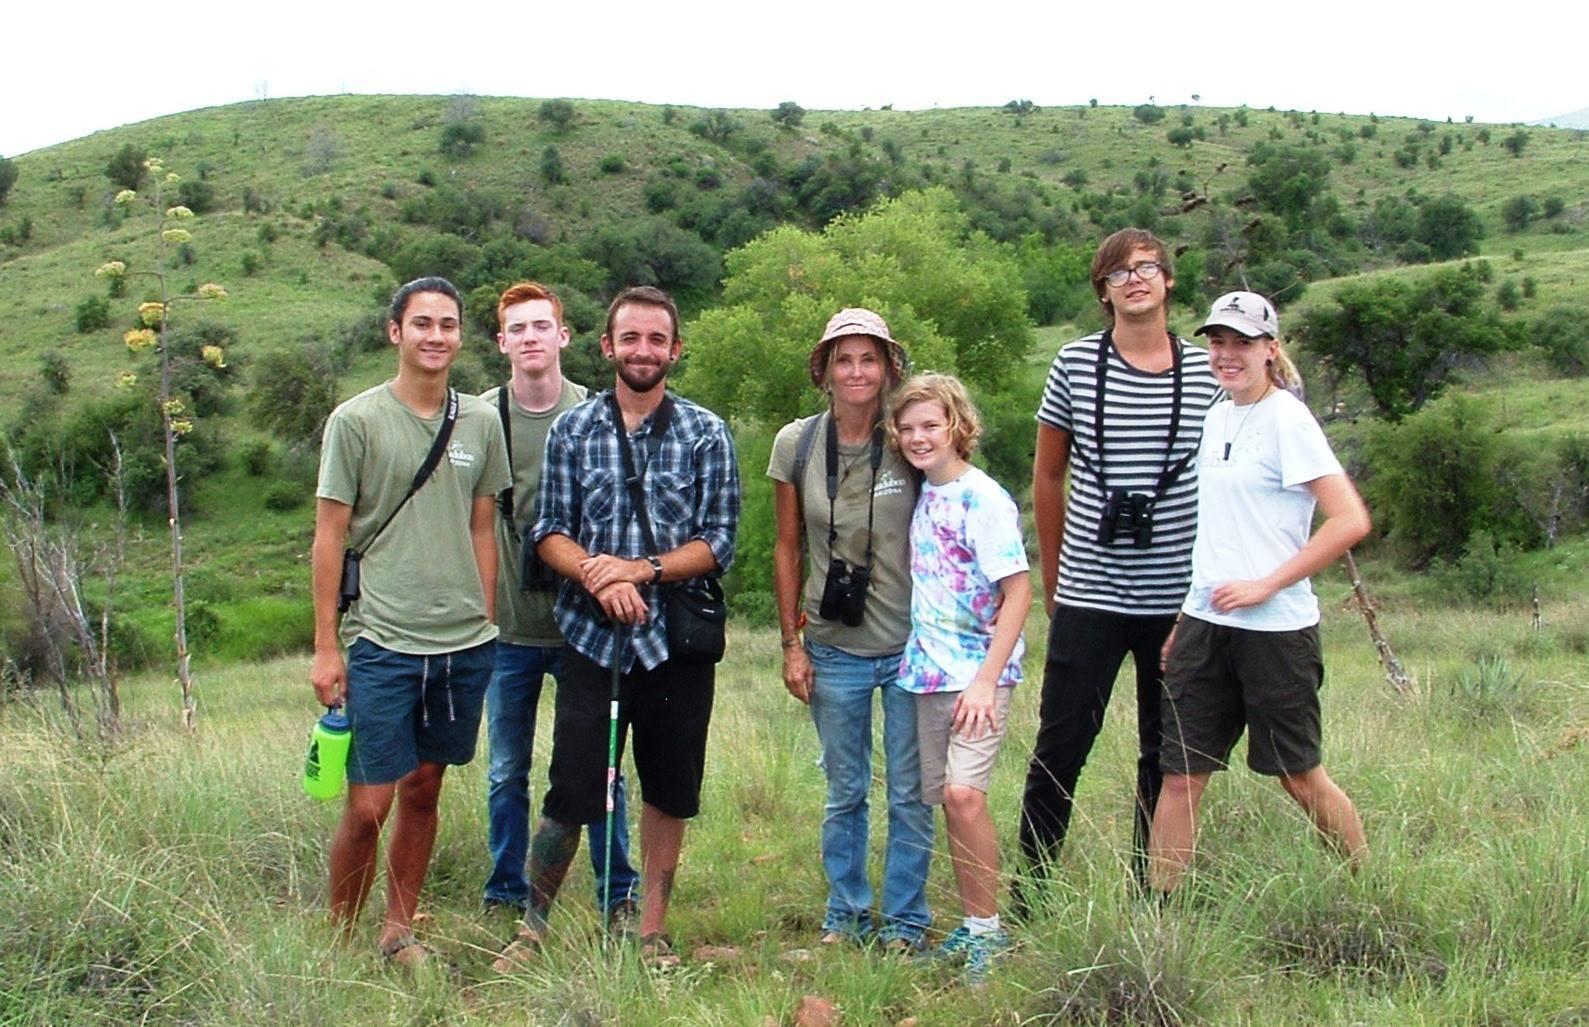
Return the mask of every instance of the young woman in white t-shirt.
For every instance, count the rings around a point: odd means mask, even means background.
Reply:
[[[1213,771],[1222,769],[1244,730],[1248,735],[1248,765],[1258,773],[1276,777],[1330,843],[1355,867],[1366,856],[1367,842],[1356,808],[1323,768],[1318,692],[1323,674],[1318,633],[1319,610],[1308,578],[1336,560],[1372,528],[1368,512],[1307,407],[1292,392],[1299,380],[1279,341],[1276,314],[1268,300],[1248,291],[1220,296],[1198,334],[1208,334],[1213,373],[1230,398],[1210,409],[1199,453],[1198,525],[1193,553],[1193,581],[1175,629],[1166,643],[1161,764],[1166,777],[1151,829],[1149,881],[1161,895],[1175,889],[1194,855],[1197,807]],[[1315,505],[1324,514],[1320,528],[1309,536]]]

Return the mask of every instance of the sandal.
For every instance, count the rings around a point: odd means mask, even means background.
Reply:
[[[544,937],[541,932],[521,922],[515,938],[509,945],[505,947],[493,963],[493,969],[499,973],[510,973],[527,966],[534,960],[544,943]]]
[[[417,940],[412,932],[407,932],[380,945],[381,955],[387,963],[407,969],[416,968],[426,963],[432,956],[431,951]]]
[[[671,969],[680,965],[681,959],[674,951],[669,937],[659,932],[642,936],[640,947],[640,955],[642,962],[650,968],[662,970]]]

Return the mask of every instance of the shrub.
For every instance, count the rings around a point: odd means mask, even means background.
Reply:
[[[95,296],[86,298],[77,305],[74,312],[74,320],[76,331],[80,334],[86,334],[106,328],[110,322],[110,306],[108,298]]]
[[[105,175],[114,185],[124,189],[136,190],[144,178],[147,152],[130,142],[123,145],[108,161],[105,168]]]
[[[275,512],[286,512],[299,508],[308,497],[308,488],[301,482],[290,480],[282,480],[272,484],[263,492],[262,503],[266,509]]]
[[[1553,219],[1561,215],[1565,208],[1564,200],[1561,196],[1552,195],[1544,199],[1542,208],[1543,216],[1548,219]]]
[[[726,143],[728,139],[740,130],[741,126],[740,122],[725,110],[715,109],[707,112],[690,126],[689,131],[701,138],[721,144]]]
[[[647,181],[644,190],[644,196],[648,209],[655,213],[659,213],[674,208],[677,204],[677,193],[675,184],[670,178],[656,177]]]
[[[455,159],[460,159],[468,156],[474,147],[484,142],[485,136],[484,126],[477,121],[452,121],[443,126],[438,147],[441,153]]]
[[[1162,109],[1152,104],[1143,104],[1135,107],[1132,113],[1134,118],[1144,124],[1151,125],[1164,120],[1165,114]]]
[[[616,154],[609,154],[602,157],[599,164],[599,170],[604,174],[618,174],[624,172],[627,168],[626,162],[623,156]]]
[[[17,179],[19,173],[14,162],[0,155],[0,206],[3,206]]]
[[[41,375],[47,391],[53,395],[65,395],[69,391],[71,378],[71,365],[64,355],[57,351],[48,351],[40,357]]]
[[[1512,157],[1519,159],[1529,139],[1528,132],[1518,129],[1501,141],[1502,145]]]
[[[274,460],[274,451],[269,441],[262,439],[254,439],[244,445],[240,452],[241,463],[247,474],[252,477],[263,477],[269,470]]]
[[[337,403],[337,382],[331,356],[323,347],[311,344],[292,350],[276,350],[261,358],[254,376],[251,402],[256,419],[291,447],[311,448],[317,444],[324,422]]]
[[[722,182],[722,175],[717,168],[710,166],[704,166],[696,170],[694,178],[696,187],[702,190],[708,191],[718,189]]]
[[[213,208],[215,200],[215,190],[212,184],[201,179],[185,179],[178,185],[178,202],[197,214],[204,214]]]
[[[1189,149],[1196,136],[1193,129],[1182,126],[1170,129],[1166,134],[1167,141],[1176,146]]]
[[[1521,301],[1519,289],[1517,283],[1511,279],[1505,279],[1496,289],[1496,300],[1501,309],[1507,311],[1516,310]]]
[[[567,131],[573,124],[576,114],[575,104],[566,99],[545,100],[539,107],[538,115],[541,122],[559,133]]]
[[[1527,228],[1539,213],[1540,205],[1532,195],[1521,194],[1510,198],[1503,204],[1501,212],[1504,223],[1510,231],[1520,231]]]
[[[540,172],[543,179],[549,185],[563,184],[568,181],[568,177],[561,154],[557,147],[549,145],[543,150],[540,165]]]
[[[1589,308],[1564,305],[1550,307],[1533,321],[1529,329],[1532,342],[1543,351],[1551,367],[1559,374],[1570,377],[1577,377],[1589,372]]]
[[[806,111],[801,106],[793,101],[783,101],[771,113],[771,119],[776,123],[785,128],[792,129],[799,127],[803,120]]]

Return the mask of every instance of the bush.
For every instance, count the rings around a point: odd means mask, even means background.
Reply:
[[[1511,279],[1505,279],[1496,289],[1496,300],[1501,309],[1507,311],[1515,311],[1521,302],[1520,292],[1517,283]]]
[[[468,156],[474,147],[485,141],[485,127],[476,121],[453,121],[443,126],[438,148],[441,153],[455,159],[461,159]]]
[[[559,133],[567,131],[572,125],[575,119],[576,111],[574,104],[570,101],[565,99],[555,99],[545,101],[541,104],[538,113],[540,121]]]
[[[1456,394],[1434,403],[1396,425],[1384,422],[1372,426],[1366,448],[1369,473],[1362,482],[1368,503],[1404,559],[1417,568],[1437,559],[1456,561],[1466,552],[1471,538],[1480,529],[1491,533],[1491,537],[1511,541],[1517,534],[1506,518],[1506,502],[1498,476],[1504,458],[1486,408],[1463,396]]]
[[[1461,593],[1473,599],[1486,600],[1509,597],[1516,602],[1522,601],[1528,590],[1528,582],[1516,566],[1519,552],[1516,546],[1508,544],[1498,545],[1489,531],[1481,528],[1474,531],[1468,540],[1461,557],[1455,562],[1451,576]]]
[[[776,123],[785,128],[792,129],[799,127],[803,120],[806,111],[800,105],[792,101],[783,101],[771,113],[771,119]]]
[[[240,452],[241,463],[247,474],[252,477],[262,477],[269,471],[274,459],[274,449],[267,440],[255,439],[245,444]]]
[[[308,497],[308,487],[302,483],[290,480],[282,480],[274,483],[267,488],[262,497],[263,506],[268,510],[275,512],[286,512],[299,508]]]
[[[147,152],[130,142],[123,145],[108,161],[105,168],[105,175],[114,185],[124,189],[137,190],[144,177]]]
[[[567,172],[560,152],[556,146],[548,145],[542,152],[540,164],[540,174],[544,181],[550,185],[565,184],[568,180]]]
[[[292,350],[280,350],[269,353],[260,359],[255,375],[250,399],[257,422],[269,429],[290,447],[311,448],[317,446],[325,420],[337,404],[337,379],[330,353],[321,346],[310,344]]]
[[[1162,121],[1166,115],[1162,109],[1152,104],[1143,104],[1134,108],[1132,113],[1134,118],[1144,124],[1151,125]]]
[[[627,170],[626,162],[623,156],[616,154],[609,154],[602,157],[599,164],[599,170],[604,174],[618,174]]]
[[[1511,197],[1503,204],[1501,213],[1504,222],[1510,231],[1520,231],[1526,229],[1539,213],[1540,205],[1533,196],[1524,194]]]
[[[655,177],[647,181],[644,190],[644,196],[647,207],[655,214],[677,207],[677,192],[675,184],[670,178]]]
[[[1195,132],[1190,128],[1182,126],[1170,129],[1166,134],[1167,141],[1176,146],[1189,149],[1195,138]]]
[[[51,351],[40,356],[41,376],[49,393],[56,396],[65,395],[69,391],[71,378],[71,365],[64,355],[57,351]]]
[[[178,189],[178,202],[189,209],[195,214],[203,214],[212,209],[215,201],[215,189],[211,183],[198,179],[187,179],[180,182]]]
[[[1553,195],[1544,199],[1542,208],[1543,216],[1548,219],[1553,219],[1561,215],[1566,207],[1564,201],[1561,196]]]
[[[1559,305],[1548,309],[1532,322],[1529,332],[1533,343],[1543,350],[1549,365],[1559,374],[1570,377],[1577,377],[1589,372],[1589,308]]]
[[[106,328],[110,322],[110,305],[107,297],[87,297],[77,305],[74,312],[74,322],[76,330],[79,334],[86,334]]]
[[[14,162],[0,155],[0,206],[3,206],[9,194],[17,179],[19,173]]]

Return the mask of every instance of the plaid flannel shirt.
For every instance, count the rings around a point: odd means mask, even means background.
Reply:
[[[630,438],[631,453],[642,476],[643,490],[653,534],[662,553],[699,539],[709,545],[721,573],[732,563],[740,500],[737,460],[731,435],[723,419],[696,404],[673,395],[673,415],[652,456],[650,438],[655,418],[650,416]],[[554,533],[572,538],[589,553],[640,559],[648,554],[627,487],[606,390],[559,416],[550,428],[531,535],[535,543]],[[615,630],[577,581],[563,581],[555,605],[556,618],[566,642],[588,658],[610,668],[616,642]],[[665,615],[658,588],[643,587],[649,610],[647,622],[631,629],[629,648],[620,655],[620,672],[629,673],[636,659],[649,670],[668,659]]]

